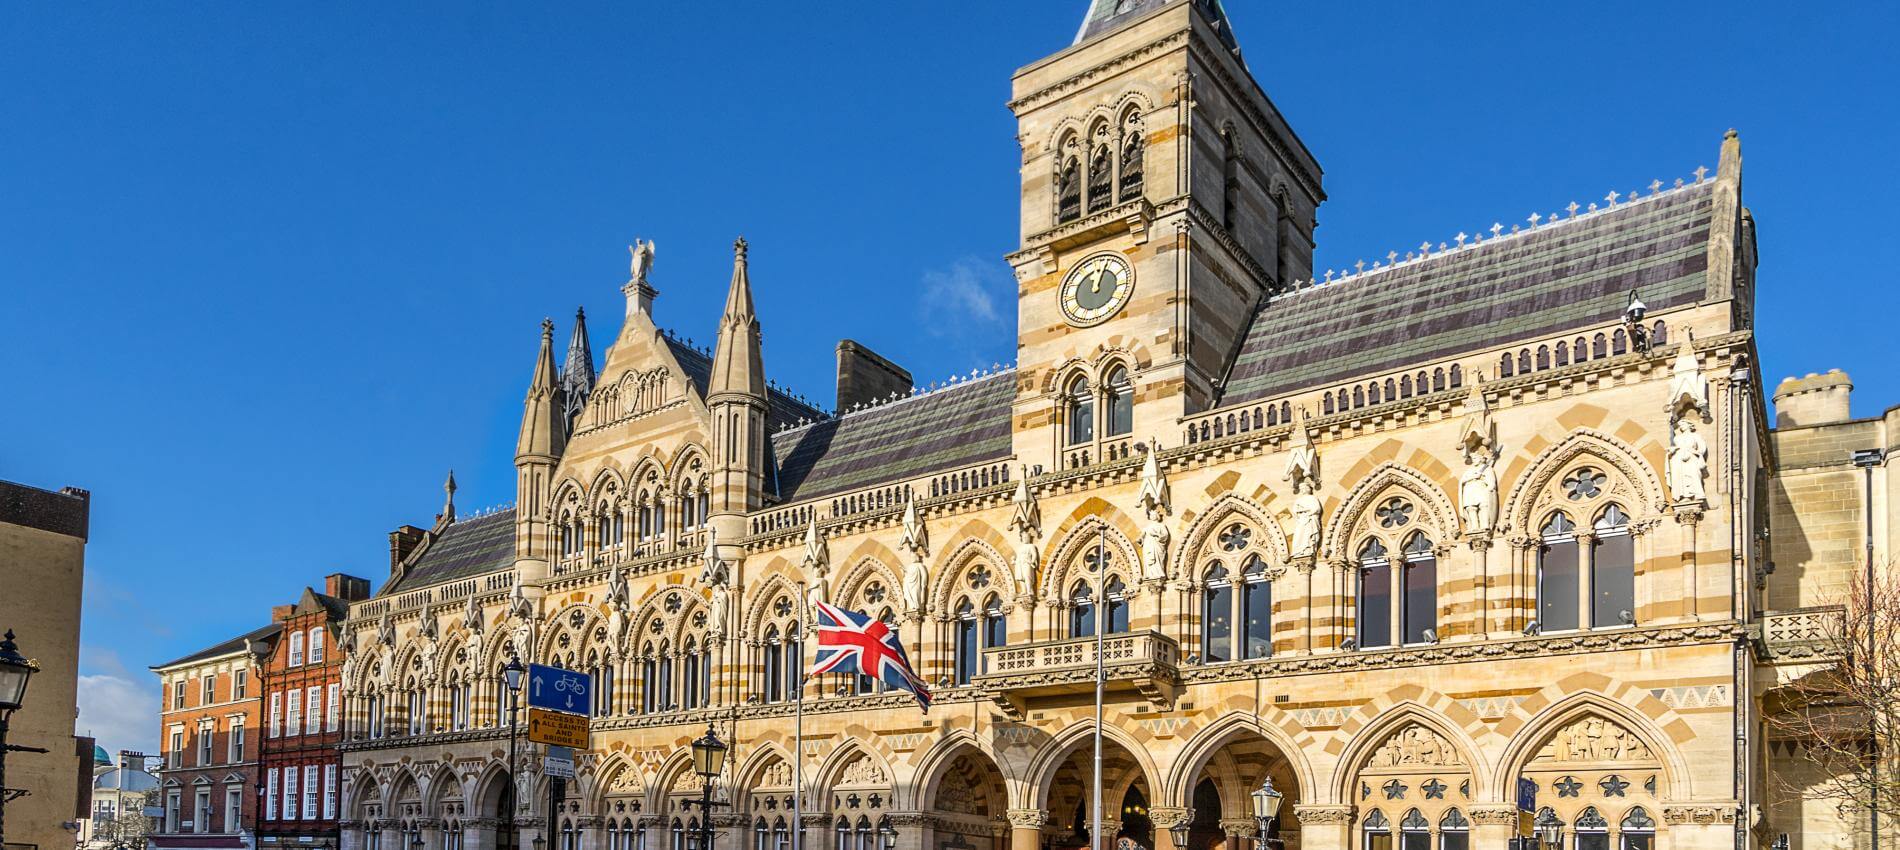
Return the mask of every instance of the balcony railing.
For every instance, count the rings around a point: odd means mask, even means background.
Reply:
[[[1097,663],[1096,638],[1087,637],[991,649],[984,652],[985,673],[976,677],[974,684],[989,693],[994,701],[1014,716],[1021,717],[1031,699],[1092,692]],[[1136,690],[1160,710],[1171,706],[1179,688],[1180,651],[1175,641],[1157,632],[1139,632],[1104,636],[1100,656],[1109,690]]]

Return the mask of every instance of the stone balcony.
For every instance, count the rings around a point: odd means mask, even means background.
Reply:
[[[1023,718],[1032,700],[1092,695],[1097,660],[1094,636],[989,649],[984,652],[984,671],[972,682],[1013,717]],[[1154,631],[1106,635],[1102,642],[1102,659],[1108,691],[1137,691],[1158,710],[1170,709],[1180,688],[1180,649],[1174,640]]]
[[[1771,612],[1764,614],[1761,625],[1761,640],[1769,658],[1777,662],[1810,662],[1831,660],[1836,654],[1835,648],[1840,639],[1842,606],[1823,606],[1810,608]]]

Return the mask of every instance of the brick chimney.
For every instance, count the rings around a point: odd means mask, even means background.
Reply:
[[[907,371],[854,340],[842,340],[837,347],[837,409],[843,411],[857,405],[890,400],[892,393],[902,396],[909,395],[913,388],[913,376]]]
[[[392,579],[397,575],[403,562],[423,541],[426,533],[424,530],[410,525],[405,525],[389,533],[390,551],[390,570]]]
[[[325,595],[348,602],[360,601],[369,598],[369,580],[340,573],[334,573],[325,577],[324,588]]]
[[[271,607],[271,621],[274,623],[282,622],[288,618],[294,613],[296,606],[289,604],[279,605]]]

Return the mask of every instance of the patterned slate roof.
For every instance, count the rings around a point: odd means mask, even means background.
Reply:
[[[275,636],[282,631],[282,623],[273,623],[243,635],[227,640],[180,658],[154,666],[150,669],[159,670],[201,661],[226,655],[243,650],[251,641],[264,640]]]
[[[1015,395],[1014,370],[1008,370],[978,380],[773,435],[772,443],[779,466],[779,492],[783,501],[808,499],[1005,458],[1012,454],[1011,409]]]
[[[1331,284],[1274,298],[1257,312],[1229,376],[1220,405],[1239,404],[1467,352],[1619,320],[1633,288],[1653,312],[1693,303],[1704,297],[1713,187],[1712,181],[1654,195],[1620,207]]]
[[[429,546],[400,579],[385,586],[377,596],[385,596],[405,590],[511,568],[515,559],[515,509],[511,507],[450,524]]]
[[[1162,7],[1176,0],[1093,0],[1074,43],[1079,44],[1107,33],[1128,22]],[[1237,46],[1219,0],[1193,0],[1198,3],[1205,17],[1214,24],[1224,44],[1230,48]]]
[[[796,424],[801,420],[810,420],[824,417],[824,413],[797,400],[775,389],[768,389],[768,429],[775,431],[782,427]],[[667,344],[703,400],[708,390],[712,368],[712,361],[707,355],[668,335]]]

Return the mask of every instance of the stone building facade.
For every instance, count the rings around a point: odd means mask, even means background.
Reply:
[[[229,850],[246,846],[246,835],[254,826],[259,749],[262,721],[259,659],[267,655],[282,631],[281,624],[275,623],[153,668],[161,683],[159,786],[153,797],[161,812],[148,839],[156,850]]]
[[[1288,798],[1276,837],[1301,850],[1505,847],[1520,776],[1538,784],[1541,813],[1578,850],[1760,847],[1787,831],[1795,848],[1848,846],[1852,831],[1826,828],[1810,808],[1771,800],[1758,706],[1784,666],[1772,626],[1838,589],[1803,585],[1791,554],[1769,583],[1768,526],[1807,509],[1786,495],[1754,356],[1755,221],[1741,203],[1741,141],[1729,134],[1710,173],[1395,255],[1342,276],[1311,269],[1322,170],[1248,70],[1216,0],[1096,0],[1074,45],[1015,74],[1023,169],[1018,361],[920,392],[893,363],[840,348],[840,409],[827,413],[767,383],[745,241],[740,240],[715,348],[686,345],[657,324],[649,251],[636,246],[624,321],[598,372],[580,320],[563,358],[544,323],[517,444],[518,498],[512,509],[458,518],[451,498],[432,526],[393,531],[389,580],[375,598],[352,604],[345,635],[344,850],[496,850],[542,841],[559,850],[681,850],[700,823],[686,745],[710,725],[735,751],[720,785],[719,847],[787,850],[800,788],[805,842],[841,850],[1059,850],[1087,845],[1096,624],[1105,626],[1105,831],[1149,848],[1203,850],[1253,835],[1248,794],[1268,776]],[[513,785],[499,669],[511,657],[593,673],[601,688],[577,781],[550,807],[537,748],[522,741]],[[802,612],[818,600],[894,623],[937,700],[927,716],[905,695],[836,675],[803,684]],[[804,748],[794,753],[793,694],[802,695]]]
[[[16,846],[50,848],[70,846],[81,822],[89,817],[85,790],[90,786],[92,743],[74,736],[77,695],[80,612],[90,517],[90,493],[77,488],[63,488],[56,492],[0,480],[0,635],[13,631],[20,653],[40,666],[29,683],[25,703],[9,720],[8,741],[10,745],[43,748],[45,753],[18,752],[7,755],[6,787],[26,792],[7,803],[4,841],[9,850]]]
[[[336,639],[351,602],[369,598],[368,580],[336,573],[326,577],[322,593],[306,587],[297,603],[274,610],[272,619],[283,631],[261,663],[264,726],[260,740],[259,775],[263,777],[264,798],[255,821],[256,846],[336,847],[340,764],[337,747],[342,742],[341,661]]]

